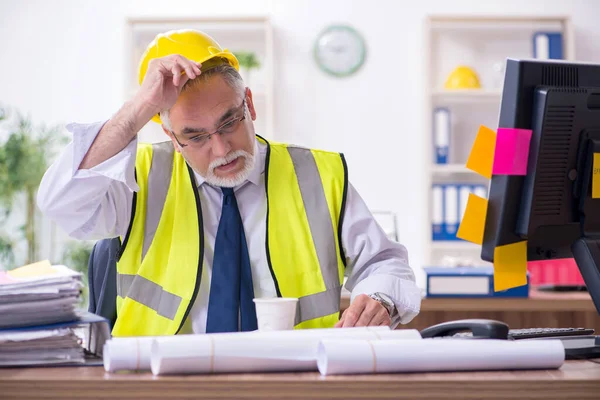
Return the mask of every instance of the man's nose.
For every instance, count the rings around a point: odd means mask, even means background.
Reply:
[[[230,151],[231,147],[227,141],[223,139],[221,135],[217,133],[211,136],[210,141],[212,151],[213,155],[219,157],[223,157],[227,155]]]

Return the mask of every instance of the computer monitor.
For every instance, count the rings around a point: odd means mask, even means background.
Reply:
[[[490,183],[487,214],[481,255],[483,260],[493,262],[495,247],[527,240],[527,253],[528,261],[574,257],[589,292],[600,315],[600,198],[592,198],[592,174],[600,172],[593,169],[593,153],[600,153],[600,65],[559,61],[543,61],[507,59],[506,70],[498,127],[532,129],[527,171],[526,176],[493,175]]]

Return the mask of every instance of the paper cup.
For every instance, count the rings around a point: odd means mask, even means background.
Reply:
[[[257,317],[258,330],[261,331],[293,330],[295,323],[296,309],[298,300],[297,298],[254,298]]]

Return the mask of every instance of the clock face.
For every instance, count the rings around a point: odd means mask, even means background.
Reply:
[[[316,42],[314,53],[317,64],[326,72],[335,76],[347,76],[357,71],[364,62],[366,51],[364,40],[358,32],[349,26],[333,26],[328,28],[320,34]]]

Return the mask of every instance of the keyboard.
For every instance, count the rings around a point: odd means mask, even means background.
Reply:
[[[540,338],[557,337],[566,337],[592,335],[594,334],[594,329],[584,328],[526,328],[524,329],[510,329],[508,335],[509,339],[517,340],[522,339]]]
[[[579,336],[588,336],[594,334],[594,329],[588,328],[525,328],[523,329],[510,329],[508,333],[508,339],[517,340],[521,339],[544,338],[561,338]],[[472,338],[473,336],[472,332],[460,332],[450,336],[457,338]]]

